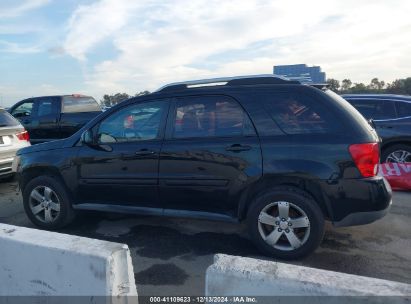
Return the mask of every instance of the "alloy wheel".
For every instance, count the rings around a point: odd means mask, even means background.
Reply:
[[[306,213],[299,207],[292,203],[283,201],[277,201],[269,204],[261,210],[258,220],[258,230],[263,240],[269,245],[279,250],[286,251],[292,251],[302,246],[307,241],[310,234],[310,222]]]
[[[29,202],[30,208],[34,216],[39,220],[44,223],[51,223],[55,221],[60,213],[60,201],[56,193],[50,188],[46,186],[39,186],[32,190],[30,194]]]
[[[386,161],[388,163],[400,163],[411,162],[411,153],[405,150],[398,150],[391,153],[387,156]]]

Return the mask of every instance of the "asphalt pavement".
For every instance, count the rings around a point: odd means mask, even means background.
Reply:
[[[213,255],[219,253],[267,259],[258,252],[248,238],[244,225],[188,219],[123,215],[93,212],[84,212],[79,215],[73,224],[60,232],[128,244],[131,251],[138,291],[142,296],[204,295],[205,271],[213,261]],[[395,192],[391,212],[381,220],[369,225],[344,228],[335,228],[327,224],[324,240],[320,248],[312,255],[302,260],[288,263],[402,282],[411,284],[411,193]],[[0,183],[0,222],[34,228],[24,213],[21,196],[15,183]]]

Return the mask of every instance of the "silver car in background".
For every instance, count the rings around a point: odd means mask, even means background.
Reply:
[[[0,108],[0,182],[5,179],[11,178],[13,175],[12,164],[15,157],[16,151],[24,147],[30,146],[29,137],[28,133],[20,123],[4,109]]]

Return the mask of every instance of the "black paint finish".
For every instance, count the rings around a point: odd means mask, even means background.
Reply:
[[[161,92],[130,99],[100,115],[75,134],[67,139],[29,147],[19,151],[20,164],[19,168],[20,184],[23,189],[28,181],[37,175],[48,174],[61,178],[69,190],[78,209],[110,210],[114,211],[178,216],[209,217],[215,219],[244,219],[248,208],[257,194],[279,185],[290,185],[303,189],[312,196],[321,208],[326,218],[337,223],[353,213],[379,211],[388,208],[391,198],[391,191],[382,177],[362,178],[347,149],[352,144],[378,142],[378,136],[356,110],[343,100],[335,100],[320,90],[309,86],[293,84],[274,85],[230,86],[196,88],[172,92]],[[177,139],[172,138],[173,103],[180,97],[189,98],[192,96],[226,96],[238,102],[250,118],[255,129],[255,135],[219,137],[209,137]],[[82,143],[82,134],[88,130],[93,130],[100,122],[120,109],[133,104],[167,98],[171,104],[169,116],[164,117],[158,139],[100,145]],[[285,134],[269,115],[262,105],[273,93],[287,91],[306,96],[322,105],[337,119],[340,128],[330,133],[316,134]]]

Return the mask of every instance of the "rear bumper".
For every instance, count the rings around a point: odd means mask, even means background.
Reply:
[[[346,216],[346,217],[339,221],[333,222],[334,227],[341,227],[352,226],[369,224],[378,220],[385,216],[389,211],[392,204],[392,201],[390,201],[389,205],[386,209],[378,211],[360,212],[356,213],[352,213]]]
[[[381,218],[388,213],[392,202],[392,190],[385,178],[377,176],[372,178],[354,179],[344,179],[340,180],[336,183],[331,183],[327,181],[322,181],[322,188],[330,219],[334,225],[339,227],[344,226],[348,226],[368,224]]]
[[[6,158],[1,158],[0,161],[0,177],[7,176],[8,176],[14,173],[12,169],[12,165],[14,158],[15,157],[8,157]]]

